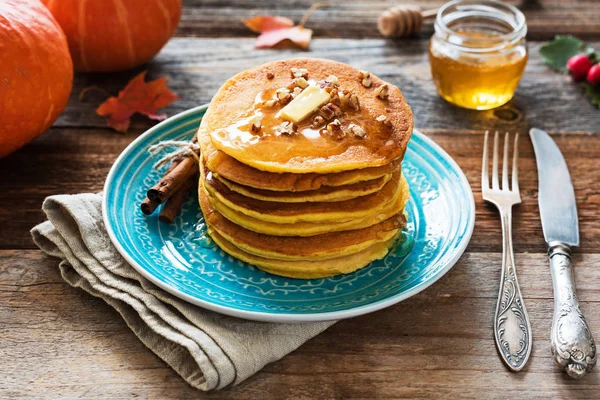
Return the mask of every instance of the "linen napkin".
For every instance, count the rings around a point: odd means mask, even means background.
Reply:
[[[31,230],[35,242],[44,252],[61,260],[59,266],[62,277],[70,284],[102,299],[118,311],[131,329],[145,345],[168,364],[190,385],[201,390],[219,389],[239,383],[251,376],[268,363],[278,360],[327,328],[335,322],[325,322],[298,324],[286,324],[254,322],[218,314],[187,303],[162,290],[144,278],[123,259],[111,242],[103,223],[101,210],[102,194],[54,195],[46,199],[41,207],[49,219]]]

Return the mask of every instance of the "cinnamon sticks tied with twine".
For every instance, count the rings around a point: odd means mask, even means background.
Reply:
[[[147,196],[140,206],[141,210],[144,214],[149,215],[153,213],[159,205],[165,203],[159,215],[159,221],[170,224],[173,223],[181,208],[191,189],[198,180],[199,169],[198,165],[199,159],[199,151],[196,137],[190,142],[165,141],[151,147],[149,150],[152,154],[166,147],[171,146],[180,147],[177,151],[169,154],[157,162],[155,166],[157,168],[170,161],[172,163],[163,177],[152,187],[147,192]]]

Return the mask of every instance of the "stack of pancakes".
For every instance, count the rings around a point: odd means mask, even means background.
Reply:
[[[401,161],[413,128],[412,114],[399,89],[374,76],[344,64],[328,60],[303,58],[272,62],[238,74],[226,82],[213,99],[197,132],[202,154],[199,200],[210,235],[217,245],[228,254],[270,273],[295,278],[316,278],[351,272],[385,256],[397,240],[406,221],[404,208],[409,196],[408,186],[401,173]],[[299,121],[284,115],[299,95],[311,85],[331,95],[325,102],[303,112],[307,115]]]

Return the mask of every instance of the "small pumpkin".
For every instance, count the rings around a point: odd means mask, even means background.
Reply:
[[[143,64],[155,56],[174,33],[180,18],[182,5],[180,0],[43,0],[66,34],[76,72],[108,72],[129,69]]]
[[[59,25],[42,3],[37,0],[1,0],[0,6],[0,158],[14,151],[44,132],[50,127],[67,105],[73,82],[73,68],[66,38]]]

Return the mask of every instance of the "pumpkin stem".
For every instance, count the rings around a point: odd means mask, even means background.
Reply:
[[[314,4],[308,9],[298,25],[298,27],[304,27],[304,26],[308,20],[313,11],[314,11],[319,8],[324,7],[328,7],[330,3],[324,2],[319,2]]]
[[[83,88],[80,93],[79,96],[79,101],[82,101],[86,93],[90,91],[97,91],[102,93],[106,95],[107,96],[111,96],[110,93],[103,89],[97,86],[88,86],[90,87]]]

